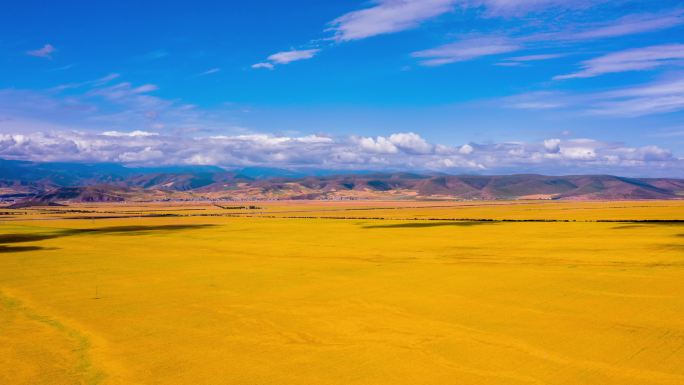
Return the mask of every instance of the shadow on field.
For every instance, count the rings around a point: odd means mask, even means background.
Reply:
[[[676,220],[677,221],[656,220],[650,221],[647,220],[643,221],[630,221],[624,222],[619,226],[611,227],[616,230],[623,229],[630,229],[644,227],[669,226],[684,226],[684,221]]]
[[[61,235],[54,234],[0,234],[0,245],[11,243],[16,243],[33,242],[38,241],[55,238],[61,236]]]
[[[7,234],[0,234],[0,253],[19,252],[42,250],[46,248],[37,246],[7,246],[7,244],[33,242],[57,238],[77,235],[96,234],[136,235],[144,235],[150,233],[161,232],[165,232],[213,227],[214,225],[201,225],[182,225],[132,226],[117,226],[86,229],[66,229],[50,233],[38,234],[23,233]]]
[[[22,246],[14,247],[10,246],[0,245],[0,254],[5,253],[19,252],[34,251],[46,249],[44,247],[36,246]]]
[[[75,229],[63,230],[64,236],[84,234],[114,234],[131,235],[142,234],[150,232],[154,232],[173,231],[205,228],[215,226],[213,225],[198,224],[200,225],[168,225],[146,226],[135,225],[131,226],[117,226],[86,229]]]
[[[442,222],[427,222],[405,223],[394,224],[380,225],[370,225],[364,226],[362,227],[368,229],[391,228],[421,228],[436,227],[447,226],[466,227],[482,225],[489,225],[497,223],[493,221],[446,221]]]

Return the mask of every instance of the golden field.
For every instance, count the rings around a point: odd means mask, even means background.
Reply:
[[[0,211],[0,384],[684,384],[684,201],[634,202],[406,202],[286,202],[80,205]]]

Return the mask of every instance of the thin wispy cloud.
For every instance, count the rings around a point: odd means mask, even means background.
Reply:
[[[38,57],[43,58],[52,59],[52,55],[55,51],[56,53],[56,48],[51,44],[45,44],[44,46],[38,49],[32,50],[27,51],[26,54],[30,56]]]
[[[157,90],[158,86],[151,84],[144,84],[139,86],[135,86],[129,82],[124,82],[92,91],[90,94],[102,96],[111,100],[115,100],[126,99],[133,96],[149,93]]]
[[[79,82],[62,84],[51,89],[55,91],[60,91],[70,89],[74,89],[84,87],[98,87],[106,84],[120,77],[120,74],[116,73],[112,73],[96,79]]]
[[[634,14],[623,17],[614,22],[606,23],[574,33],[568,34],[567,39],[579,39],[577,40],[610,38],[657,31],[676,27],[684,24],[684,12],[677,10],[678,11],[661,14]]]
[[[574,12],[587,12],[599,5],[610,3],[610,0],[374,0],[368,7],[346,13],[330,22],[327,31],[333,33],[331,40],[340,43],[415,29],[428,21],[444,15],[457,13],[462,18],[465,12],[476,19],[487,18],[510,19],[541,12],[557,13],[566,10]],[[412,56],[422,59],[422,65],[435,66],[475,59],[484,56],[520,50],[546,48],[581,41],[605,39],[663,30],[684,25],[684,11],[677,9],[671,12],[632,14],[611,21],[587,23],[566,21],[553,31],[539,25],[536,31],[508,35],[507,30],[495,31],[482,31],[481,36],[498,36],[502,41],[481,42],[483,46],[477,46],[478,42],[465,39],[433,48],[413,52]],[[254,64],[252,68],[273,69],[278,63],[274,59]],[[529,61],[557,58],[561,55],[540,53],[536,55],[529,55]],[[502,66],[523,66],[524,60],[506,60],[495,64]]]
[[[499,101],[506,107],[524,110],[547,110],[562,109],[585,115],[598,115],[623,118],[630,118],[684,111],[684,76],[679,75],[664,78],[650,83],[616,88],[608,91],[590,92],[558,92],[548,91],[534,92],[511,96]]]
[[[559,31],[549,32],[538,32],[509,35],[501,33],[495,35],[465,36],[452,43],[430,49],[414,52],[411,56],[423,58],[430,53],[435,54],[433,60],[422,61],[427,65],[440,65],[469,60],[494,54],[532,49],[536,50],[571,46],[575,45],[579,47],[587,40],[599,40],[657,31],[684,25],[684,15],[680,11],[660,14],[637,14],[629,15],[614,21],[595,23],[585,23],[564,25]],[[519,11],[525,13],[535,9],[543,9],[558,2],[545,0],[524,2],[502,0],[491,2],[484,1],[480,4],[485,7],[493,7],[501,11],[508,10],[515,16]],[[495,64],[501,66],[522,66],[524,62],[547,60],[562,57],[566,54],[552,53],[539,53],[509,58]]]
[[[133,60],[136,61],[140,61],[144,62],[158,60],[166,57],[169,56],[169,52],[164,49],[157,49],[134,57]]]
[[[63,66],[59,67],[58,67],[48,70],[48,72],[56,72],[70,70],[68,69],[74,68],[75,65],[71,64]]]
[[[205,76],[215,74],[220,72],[221,70],[222,69],[215,67],[217,68],[212,68],[203,72],[200,73],[196,76]]]
[[[413,57],[421,59],[421,64],[427,66],[438,66],[458,62],[470,60],[481,57],[507,53],[521,49],[519,45],[504,38],[480,37],[471,37],[459,41],[434,48],[412,53]]]
[[[528,63],[533,62],[550,60],[559,58],[567,56],[567,54],[536,54],[530,55],[504,58],[503,61],[496,63],[496,65],[503,66],[522,66]]]
[[[456,9],[483,8],[485,16],[506,17],[522,16],[531,12],[550,9],[570,9],[587,8],[602,3],[608,2],[609,0],[464,0],[375,0],[373,6],[347,13],[333,20],[328,31],[333,31],[335,41],[346,41],[363,39],[379,35],[399,32],[415,28],[429,20],[453,11]]]
[[[42,131],[65,131],[76,129],[127,132],[131,131],[158,132],[163,129],[168,132],[183,133],[229,129],[236,125],[227,118],[221,118],[221,111],[214,112],[212,117],[205,117],[206,112],[180,100],[164,98],[153,94],[160,87],[151,83],[134,83],[127,81],[114,82],[121,76],[114,73],[99,78],[41,91],[8,89],[0,90],[0,117],[9,118],[4,128],[21,132]]]
[[[632,117],[680,111],[684,110],[684,77],[680,77],[657,81],[649,84],[638,86],[628,87],[608,92],[599,93],[595,96],[602,99],[597,105],[590,109],[591,112],[601,115],[619,116]]]
[[[463,1],[467,6],[476,7],[484,7],[486,16],[495,17],[510,17],[523,16],[530,13],[552,10],[552,11],[580,9],[593,7],[602,3],[607,3],[614,0],[470,0]]]
[[[511,57],[505,59],[506,61],[521,62],[539,61],[546,60],[554,59],[566,56],[566,54],[536,54],[532,55],[527,55],[523,56]]]
[[[296,50],[284,51],[273,54],[268,57],[266,62],[257,63],[252,65],[252,68],[257,69],[262,68],[269,69],[273,69],[277,65],[288,64],[292,62],[310,59],[320,52],[320,49],[306,49],[304,50]]]
[[[612,53],[582,62],[580,71],[568,74],[555,76],[554,79],[559,80],[577,78],[585,78],[594,77],[606,74],[633,71],[637,71],[650,70],[667,65],[680,65],[684,64],[684,44],[667,44],[661,45],[631,49]]]
[[[304,50],[293,50],[281,52],[276,53],[269,56],[268,59],[270,62],[278,64],[287,64],[296,61],[304,60],[313,58],[320,50],[318,49],[308,49]]]
[[[251,64],[251,68],[256,69],[267,69],[271,70],[274,69],[274,65],[270,63],[266,62],[259,62],[261,63],[256,63],[252,65]]]
[[[362,39],[383,34],[399,32],[417,27],[423,22],[448,12],[452,10],[456,0],[377,0],[372,7],[350,12],[339,17],[331,22],[329,30],[334,32],[334,39],[338,41],[346,41]]]

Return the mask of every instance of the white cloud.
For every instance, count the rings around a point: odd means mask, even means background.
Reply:
[[[53,45],[49,44],[45,44],[44,46],[38,49],[34,50],[27,51],[26,54],[32,56],[50,59],[52,59],[52,55],[55,51],[56,53],[56,49]]]
[[[140,137],[155,136],[160,135],[157,133],[149,132],[138,130],[137,130],[130,132],[108,131],[102,133],[102,135],[106,136],[117,137]]]
[[[83,87],[99,87],[104,85],[120,77],[120,74],[116,73],[111,73],[107,75],[93,80],[86,81],[62,84],[51,89],[57,91],[61,91],[69,89],[75,89]]]
[[[548,153],[559,153],[560,151],[560,146],[561,140],[559,139],[548,139],[543,141],[544,147]]]
[[[558,154],[560,154],[562,159],[569,160],[575,160],[588,161],[595,160],[598,156],[594,148],[587,146],[583,146],[582,143],[569,143],[569,144],[559,148]]]
[[[670,28],[684,24],[684,14],[680,9],[674,12],[659,14],[638,14],[626,16],[608,24],[599,25],[592,28],[569,35],[569,38],[576,39],[596,39],[617,37],[660,30]]]
[[[482,8],[485,16],[508,17],[522,16],[528,13],[540,11],[576,9],[589,8],[597,4],[610,2],[612,0],[373,0],[372,6],[344,14],[331,22],[329,30],[334,31],[334,39],[338,41],[346,41],[362,39],[383,34],[394,33],[415,28],[424,22],[450,12],[455,9]],[[637,31],[644,31],[676,25],[678,21],[674,18],[659,20],[625,20],[633,24],[631,29]],[[611,35],[610,31],[606,30],[595,34]],[[613,37],[620,32],[616,29],[612,33]],[[628,31],[630,27],[623,27],[623,31]]]
[[[383,154],[390,154],[397,153],[398,149],[391,141],[384,137],[380,137],[375,138],[367,137],[363,137],[358,140],[359,145],[362,150],[367,152]]]
[[[510,104],[509,106],[517,109],[534,110],[555,109],[563,106],[563,104],[552,102],[547,102],[539,101],[537,102],[521,102]]]
[[[474,6],[485,6],[488,16],[499,16],[508,17],[521,16],[530,13],[548,10],[548,9],[559,10],[587,8],[602,3],[608,2],[612,0],[473,0],[468,3]]]
[[[205,71],[197,75],[200,76],[204,76],[214,74],[219,72],[222,70],[219,68],[212,68],[210,69]]]
[[[118,78],[119,74],[111,74],[104,77],[78,84],[67,93],[63,93],[64,87],[41,91],[10,89],[0,90],[0,131],[18,131],[23,132],[78,129],[101,132],[110,131],[128,132],[135,130],[154,132],[162,130],[169,132],[191,132],[228,129],[231,125],[226,123],[225,112],[220,110],[209,113],[192,105],[175,100],[161,98],[150,94],[157,86],[150,84],[139,85],[126,82],[110,85],[111,81]]]
[[[533,55],[527,55],[523,56],[511,57],[503,59],[510,62],[514,62],[518,63],[523,62],[537,61],[548,60],[562,57],[567,55],[563,54],[537,54]]]
[[[504,59],[500,62],[496,63],[496,65],[501,66],[516,67],[524,65],[526,63],[537,61],[556,59],[561,57],[566,56],[566,54],[558,53],[548,53],[550,54],[545,54],[529,55],[509,57]]]
[[[464,144],[458,149],[458,153],[465,155],[468,155],[474,152],[474,147],[469,144]]]
[[[155,150],[149,146],[140,151],[132,152],[124,152],[120,155],[119,155],[117,160],[124,163],[147,163],[152,161],[157,162],[165,156],[163,152],[159,150]]]
[[[412,56],[424,59],[422,64],[434,66],[475,59],[486,56],[528,49],[556,49],[587,40],[604,39],[656,31],[684,25],[684,12],[676,10],[659,14],[633,14],[614,20],[604,22],[583,24],[571,23],[562,24],[559,30],[553,32],[472,36],[467,36],[456,42],[431,49],[414,52]],[[522,0],[483,0],[467,2],[461,5],[467,7],[480,6],[490,11],[490,14],[516,16],[537,10],[571,8],[582,8],[592,5],[590,1]],[[528,62],[555,59],[568,55],[563,53],[538,53],[507,58],[495,65],[516,67]],[[664,64],[667,58],[655,59],[650,63],[638,63],[644,66],[653,64],[653,68]],[[557,79],[573,77],[588,77],[589,71],[580,74],[560,75]],[[602,64],[600,61],[593,63],[587,60],[586,65]],[[607,59],[620,60],[619,56]],[[674,49],[677,44],[669,46]],[[645,55],[651,54],[644,51]],[[637,62],[630,65],[636,66]]]
[[[674,112],[684,110],[684,75],[666,77],[657,81],[635,86],[617,88],[609,91],[578,93],[540,92],[534,92],[507,97],[496,101],[509,108],[528,110],[559,109],[566,109],[577,110],[587,114],[601,115],[621,117],[633,117]]]
[[[266,59],[269,61],[253,64],[251,67],[254,69],[258,69],[262,68],[267,69],[273,69],[277,65],[284,64],[288,64],[295,61],[305,60],[313,58],[321,49],[307,49],[305,50],[294,50],[279,52],[271,55]]]
[[[320,50],[318,49],[308,49],[306,50],[293,50],[281,52],[276,53],[269,56],[268,60],[276,64],[287,64],[296,61],[309,59],[314,57]]]
[[[452,10],[456,0],[376,0],[372,7],[350,12],[337,18],[330,23],[330,30],[334,32],[334,38],[338,41],[346,41],[362,39],[378,35],[397,32],[417,27],[421,23]]]
[[[589,111],[595,114],[617,116],[631,117],[672,112],[684,110],[684,77],[679,77],[662,80],[644,85],[638,86],[627,87],[607,92],[597,93],[592,96],[596,101],[589,107]]]
[[[668,44],[662,45],[631,49],[612,53],[596,58],[582,62],[582,70],[578,72],[554,77],[554,79],[588,78],[610,73],[655,69],[655,68],[670,64],[684,64],[684,44]]]
[[[267,69],[272,70],[274,67],[274,65],[270,63],[266,62],[259,62],[261,63],[256,63],[251,66],[251,68],[256,69]]]
[[[430,49],[414,52],[411,56],[422,59],[421,64],[428,66],[436,66],[475,59],[480,57],[505,53],[521,49],[519,45],[504,38],[494,37],[468,37],[463,40]]]
[[[138,86],[134,86],[128,82],[123,82],[104,88],[102,88],[92,91],[92,94],[102,96],[111,100],[126,99],[158,90],[157,86],[153,84],[145,84]]]
[[[421,137],[417,134],[410,132],[408,133],[396,133],[389,136],[389,142],[399,148],[411,153],[424,154],[429,153],[433,150],[433,146],[428,143]]]

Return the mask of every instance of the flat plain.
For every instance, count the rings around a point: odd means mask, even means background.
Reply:
[[[88,204],[0,211],[0,384],[680,384],[684,383],[684,201],[582,202],[540,201],[488,202],[294,202],[208,203]]]

